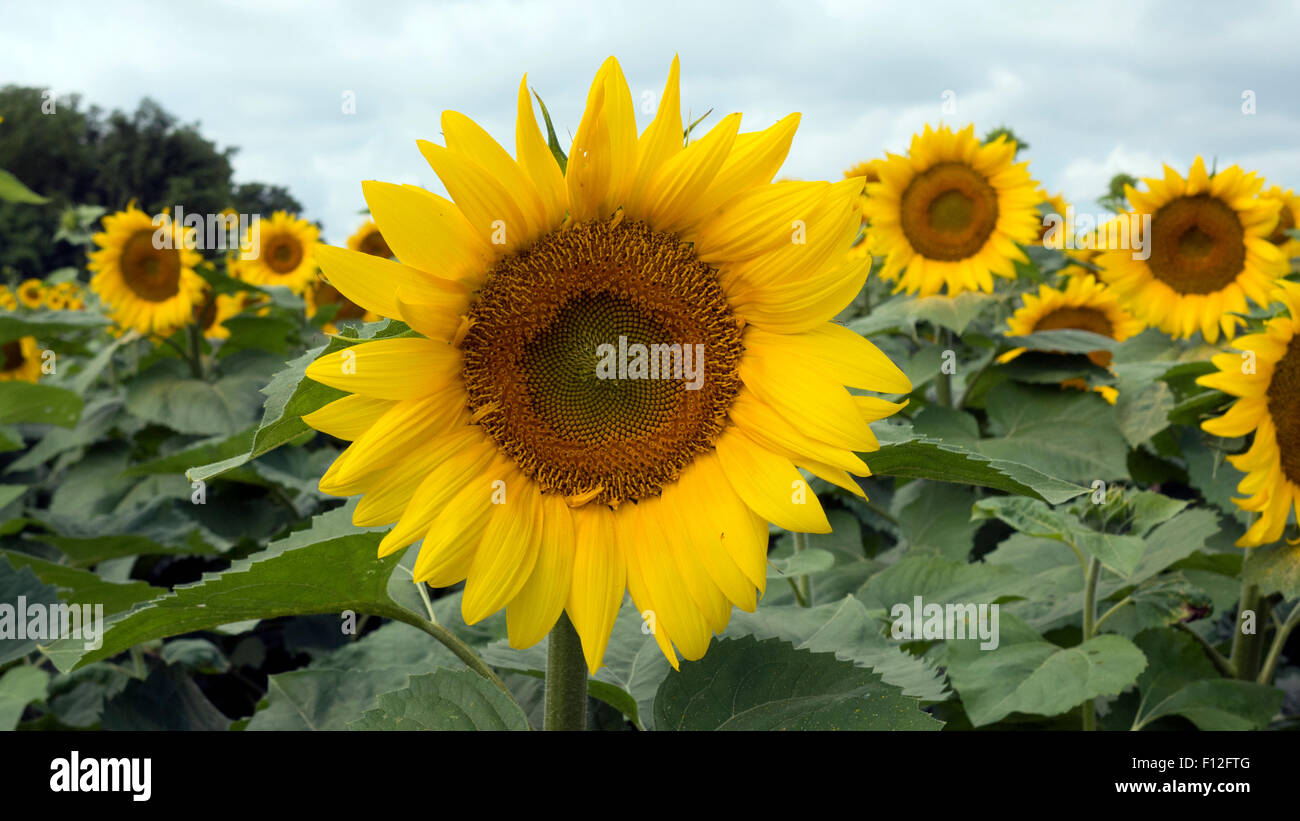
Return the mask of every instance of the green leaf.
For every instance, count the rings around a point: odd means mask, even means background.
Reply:
[[[341,730],[375,706],[376,696],[405,687],[409,677],[439,667],[462,670],[463,666],[449,650],[422,631],[402,622],[392,622],[316,659],[306,668],[269,676],[265,707],[259,709],[245,728],[250,731],[273,730]]]
[[[1039,331],[1023,336],[1010,336],[1005,338],[1005,344],[1013,348],[1024,348],[1028,350],[1058,353],[1085,354],[1097,351],[1108,351],[1114,348],[1117,343],[1113,338],[1082,330],[1068,329]]]
[[[1120,430],[1130,447],[1137,447],[1169,426],[1169,415],[1175,406],[1175,397],[1167,384],[1149,371],[1143,370],[1140,365],[1114,365],[1118,377],[1115,386],[1118,391],[1116,406],[1117,422]],[[1165,367],[1157,364],[1157,369]]]
[[[1292,545],[1283,541],[1273,545],[1251,549],[1243,565],[1243,581],[1249,584],[1258,585],[1261,594],[1267,596],[1278,592],[1287,600],[1300,599],[1300,544]]]
[[[753,614],[736,613],[723,637],[730,638],[753,636],[759,639],[776,638],[793,643],[796,649],[834,653],[838,659],[852,662],[880,675],[884,683],[900,687],[904,695],[927,701],[942,701],[950,696],[943,678],[932,662],[905,651],[900,644],[885,635],[880,621],[872,617],[860,601],[852,596],[845,596],[840,601],[811,608],[792,606],[764,606]]]
[[[32,204],[43,204],[49,202],[48,198],[39,195],[28,188],[10,172],[0,169],[0,199],[9,202]]]
[[[968,449],[962,445],[915,436],[904,425],[885,425],[874,428],[882,446],[878,451],[861,454],[873,475],[924,479],[985,487],[1043,500],[1054,504],[1064,502],[1089,491],[1086,487],[1045,474],[1034,468],[1011,460],[995,458]]]
[[[42,649],[62,672],[114,655],[142,642],[203,630],[249,619],[312,614],[339,614],[346,610],[396,619],[423,628],[426,617],[396,603],[388,593],[389,580],[402,555],[398,552],[381,560],[375,557],[382,528],[359,529],[350,524],[351,504],[314,518],[310,527],[271,544],[267,549],[235,562],[222,573],[206,574],[198,583],[183,585],[124,616],[108,621],[102,648],[87,652],[80,642],[60,641]]]
[[[29,637],[19,638],[18,621],[25,623],[26,614],[19,611],[20,597],[28,604],[50,605],[59,602],[58,590],[53,586],[43,583],[28,567],[15,567],[8,559],[6,555],[0,554],[0,607],[11,611],[9,618],[0,612],[0,625],[4,625],[0,637],[0,665],[21,658],[37,648],[37,639]]]
[[[714,641],[701,661],[687,662],[666,677],[657,694],[654,707],[656,727],[662,730],[817,730],[840,729],[875,730],[939,730],[943,725],[919,709],[919,702],[882,681],[880,677],[832,655],[795,649],[791,644],[774,638],[761,642],[749,637],[741,639]]]
[[[934,556],[916,556],[902,559],[871,578],[860,594],[863,603],[870,609],[891,612],[896,604],[904,604],[911,608],[916,597],[932,602],[956,602],[993,603],[1004,597],[1019,595],[1025,576],[1013,567],[947,560]]]
[[[0,425],[19,423],[41,423],[70,428],[76,425],[81,413],[83,405],[81,397],[69,390],[49,385],[19,381],[0,382]]]
[[[148,601],[167,593],[166,589],[153,586],[141,581],[132,581],[121,583],[105,580],[93,572],[51,562],[28,554],[0,549],[0,554],[14,569],[29,568],[42,583],[55,586],[60,592],[60,597],[64,602],[82,604],[102,604],[107,617],[130,609],[141,602]]]
[[[126,409],[137,417],[182,433],[205,435],[232,435],[246,428],[255,417],[258,407],[257,391],[263,379],[259,373],[240,373],[223,377],[212,383],[192,378],[179,360],[165,358],[131,381],[127,388]]]
[[[1103,533],[1090,529],[1076,517],[1066,512],[1053,510],[1043,503],[1036,500],[1013,497],[999,497],[978,501],[975,506],[975,516],[979,518],[998,518],[1025,535],[1060,541],[1095,557],[1107,567],[1122,576],[1128,576],[1136,569],[1144,550],[1144,541],[1138,536]]]
[[[1064,480],[1090,485],[1095,480],[1108,481],[1127,477],[1127,450],[1112,407],[1102,398],[1089,392],[1034,388],[1005,383],[990,394],[986,404],[990,428],[997,438],[983,439],[969,447],[991,458],[1018,462]]]
[[[785,558],[775,558],[769,559],[766,577],[770,579],[786,578],[795,579],[824,571],[832,567],[835,562],[834,556],[827,551],[815,548],[809,548]]]
[[[1181,714],[1203,730],[1237,730],[1264,729],[1281,707],[1284,695],[1279,689],[1249,682],[1221,679],[1194,639],[1186,634],[1165,629],[1143,631],[1136,639],[1137,645],[1150,661],[1150,665],[1137,682],[1141,698],[1131,729],[1141,729],[1161,717]]]
[[[849,328],[865,336],[893,329],[905,330],[914,335],[917,322],[925,322],[950,329],[957,334],[961,335],[983,310],[998,301],[994,296],[976,292],[964,292],[954,297],[936,296],[917,299],[905,296],[895,297],[875,308],[868,316],[850,323]]]
[[[143,681],[131,678],[122,691],[105,704],[101,723],[104,730],[186,730],[223,731],[229,729],[231,721],[210,702],[187,672],[182,667],[158,665]]]
[[[44,670],[34,665],[20,665],[0,675],[0,731],[13,731],[18,724],[27,705],[33,702],[45,700],[50,674]]]
[[[438,668],[431,673],[410,677],[408,686],[404,689],[379,695],[377,709],[368,711],[359,719],[350,723],[348,727],[355,730],[529,730],[527,718],[519,706],[487,680],[470,671],[457,671]]]
[[[916,481],[907,484],[896,492],[893,502],[894,512],[911,553],[933,553],[952,560],[965,560],[972,550],[975,532],[980,525],[971,519],[971,510],[975,500],[975,492],[970,488],[943,483]]]
[[[948,674],[974,726],[985,726],[996,722],[1013,713],[1053,716],[1066,712],[1086,700],[1100,696],[1116,695],[1135,682],[1148,663],[1141,651],[1128,639],[1115,635],[1097,636],[1075,647],[1063,648],[1047,641],[1026,624],[1010,614],[1002,614],[1000,621],[1000,643],[996,649],[981,651],[979,639],[948,641]]]
[[[6,342],[23,337],[30,336],[34,337],[41,343],[47,346],[62,334],[98,330],[110,324],[109,320],[97,314],[86,311],[67,311],[39,310],[30,312],[14,312],[0,311],[0,342]]]

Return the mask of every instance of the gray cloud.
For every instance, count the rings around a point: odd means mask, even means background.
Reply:
[[[121,2],[89,14],[37,3],[8,6],[0,39],[0,74],[8,81],[79,93],[100,106],[132,108],[143,95],[152,97],[223,145],[238,145],[237,178],[287,184],[337,244],[361,221],[361,179],[409,182],[443,190],[414,145],[417,137],[438,141],[441,110],[461,110],[512,147],[514,95],[523,72],[546,100],[564,139],[576,127],[590,78],[606,55],[618,55],[635,97],[660,91],[673,54],[681,55],[683,105],[695,113],[745,111],[745,130],[760,128],[795,110],[804,116],[783,175],[832,179],[857,160],[905,150],[911,134],[942,119],[984,131],[1007,123],[1030,143],[1031,171],[1053,192],[1060,190],[1087,209],[1116,170],[1152,175],[1165,161],[1184,171],[1196,154],[1258,170],[1272,182],[1300,187],[1300,60],[1294,48],[1300,8],[1287,2],[1231,6],[1180,2],[1006,3],[714,3],[696,2],[523,4],[502,2],[193,3],[182,6]],[[957,112],[945,118],[940,107],[945,89],[956,93]],[[357,114],[341,114],[343,91],[356,94]],[[1254,92],[1257,114],[1242,114],[1242,92]]]

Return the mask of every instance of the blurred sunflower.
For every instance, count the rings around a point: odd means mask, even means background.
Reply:
[[[19,284],[17,291],[18,300],[25,308],[34,309],[41,307],[44,301],[45,285],[40,279],[30,278]]]
[[[377,321],[380,317],[375,313],[356,304],[343,295],[332,285],[323,279],[318,279],[310,289],[304,293],[304,298],[307,318],[313,318],[322,308],[332,305],[339,306],[331,321],[325,323],[322,327],[323,332],[329,334],[338,334],[337,322],[348,320],[359,320],[363,322]]]
[[[923,134],[914,136],[907,156],[889,154],[879,168],[880,182],[868,185],[864,213],[871,224],[869,253],[887,257],[880,274],[887,280],[897,280],[896,290],[925,297],[945,291],[950,296],[974,290],[993,292],[993,275],[1014,278],[1014,262],[1028,260],[1017,244],[1033,242],[1039,235],[1039,188],[1027,171],[1027,163],[1015,163],[1016,143],[1000,136],[981,147],[971,125],[958,133],[943,125],[934,131],[927,125]]]
[[[17,310],[19,303],[12,290],[6,285],[0,285],[0,309],[11,311]]]
[[[250,226],[244,239],[245,245],[255,244],[259,246],[252,255],[239,258],[230,274],[254,285],[270,286],[275,285],[284,286],[301,295],[316,281],[318,268],[314,253],[319,239],[319,231],[311,222],[278,210],[271,217],[259,220],[256,229],[259,233],[258,242],[253,242],[254,227]]]
[[[190,322],[194,308],[201,300],[205,282],[194,270],[202,258],[194,249],[194,231],[174,224],[166,213],[153,218],[131,204],[126,210],[103,217],[104,231],[92,237],[99,249],[91,254],[90,270],[95,273],[89,285],[108,308],[110,315],[119,327],[166,336]],[[155,248],[155,234],[170,240]]]
[[[1045,284],[1040,286],[1037,295],[1025,293],[1022,305],[1008,320],[1008,335],[1022,336],[1041,331],[1070,329],[1088,331],[1120,342],[1144,331],[1145,325],[1130,315],[1120,304],[1118,298],[1090,274],[1069,279],[1062,290]],[[1088,358],[1099,367],[1108,368],[1112,361],[1111,351],[1099,350],[1088,353]],[[1111,386],[1099,386],[1095,389],[1113,405],[1118,393]],[[1026,348],[1016,348],[999,357],[1000,362],[1009,362],[1025,352]],[[1068,380],[1065,386],[1088,388],[1081,380]]]
[[[241,313],[245,305],[245,294],[213,294],[209,293],[197,308],[195,320],[206,339],[214,341],[228,339],[231,331],[224,326],[225,321]]]
[[[323,492],[362,496],[353,519],[359,525],[396,524],[379,545],[383,556],[422,539],[414,579],[445,587],[466,580],[461,613],[472,624],[505,607],[510,642],[531,647],[568,611],[591,670],[598,669],[625,591],[656,618],[652,634],[669,660],[698,658],[728,622],[732,605],[751,611],[765,582],[768,521],[795,531],[828,532],[829,522],[796,467],[861,493],[849,474],[868,475],[855,452],[878,447],[868,424],[902,407],[879,398],[851,396],[844,385],[894,394],[909,392],[908,378],[870,342],[829,320],[859,293],[868,266],[844,261],[859,225],[856,205],[863,181],[770,183],[791,146],[797,114],[763,131],[741,134],[736,113],[684,148],[675,58],[655,120],[638,137],[631,94],[617,61],[610,57],[596,75],[564,171],[538,130],[525,78],[517,95],[516,160],[473,121],[454,111],[442,115],[446,146],[418,143],[455,202],[411,186],[368,182],[363,186],[371,211],[400,262],[326,246],[319,256],[331,283],[356,304],[406,322],[418,333],[359,344],[317,359],[307,376],[352,393],[303,418],[314,428],[353,442],[320,480]],[[601,379],[600,362],[619,343],[681,345],[679,362],[701,344],[697,390],[681,379]],[[806,243],[792,239],[791,224],[806,223]]]
[[[84,298],[79,284],[74,281],[65,281],[53,286],[47,290],[45,300],[46,306],[54,310],[81,310],[84,306]]]
[[[1285,274],[1286,263],[1278,247],[1267,240],[1277,221],[1280,201],[1257,198],[1263,179],[1234,165],[1209,177],[1202,158],[1197,156],[1186,179],[1166,165],[1164,179],[1144,178],[1147,190],[1140,192],[1126,185],[1126,195],[1135,215],[1151,218],[1148,259],[1135,259],[1133,250],[1108,249],[1098,257],[1102,277],[1137,316],[1177,338],[1188,338],[1199,330],[1207,342],[1215,343],[1221,334],[1230,340],[1243,320],[1235,315],[1248,312],[1247,299],[1265,306],[1277,280]]]
[[[1049,226],[1046,219],[1050,214],[1056,214],[1065,219],[1070,205],[1064,197],[1063,192],[1059,192],[1055,195],[1051,195],[1044,189],[1039,189],[1039,195],[1040,201],[1038,206],[1039,214],[1039,240],[1044,239],[1049,231]]]
[[[0,381],[16,381],[37,382],[41,374],[41,357],[40,350],[34,337],[23,337],[0,344]]]
[[[849,258],[862,259],[870,257],[870,247],[866,239],[866,233],[869,226],[866,210],[866,187],[860,196],[859,205],[861,225],[860,232],[849,253]],[[879,158],[857,163],[849,169],[844,172],[844,179],[863,178],[868,185],[880,181],[879,168],[885,161]]]
[[[1283,280],[1273,297],[1284,304],[1290,316],[1280,315],[1268,321],[1262,333],[1241,336],[1232,343],[1241,353],[1223,353],[1211,358],[1218,371],[1198,378],[1198,384],[1240,397],[1223,416],[1203,422],[1202,429],[1219,437],[1239,437],[1254,433],[1253,443],[1245,453],[1227,457],[1234,466],[1247,474],[1237,488],[1249,498],[1234,500],[1242,509],[1262,514],[1236,543],[1245,548],[1276,542],[1282,536],[1293,508],[1300,504],[1300,322],[1300,285]]]
[[[1284,259],[1289,260],[1300,257],[1300,241],[1285,232],[1295,230],[1300,223],[1300,198],[1290,189],[1284,190],[1279,186],[1273,186],[1259,195],[1263,199],[1280,201],[1281,205],[1276,225],[1267,240],[1281,249]]]
[[[348,238],[347,247],[352,250],[371,255],[391,259],[394,255],[373,220],[369,220]]]

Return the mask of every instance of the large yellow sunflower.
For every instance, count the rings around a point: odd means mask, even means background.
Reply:
[[[1234,466],[1247,474],[1237,488],[1249,498],[1234,500],[1242,509],[1262,514],[1236,544],[1245,548],[1271,543],[1281,538],[1293,508],[1300,504],[1300,284],[1283,281],[1273,297],[1285,305],[1290,316],[1280,315],[1268,321],[1263,332],[1239,337],[1232,343],[1241,353],[1222,353],[1211,358],[1220,371],[1200,377],[1197,383],[1240,397],[1223,416],[1203,422],[1203,430],[1220,437],[1239,437],[1254,433],[1253,443],[1245,453],[1227,457]]]
[[[1300,198],[1290,189],[1283,190],[1280,186],[1274,186],[1260,193],[1261,198],[1280,202],[1281,206],[1279,210],[1277,223],[1268,237],[1269,242],[1279,247],[1285,260],[1289,261],[1300,256],[1300,241],[1285,233],[1300,226]]]
[[[250,254],[240,257],[232,269],[232,275],[252,284],[262,286],[284,286],[301,295],[316,281],[318,268],[315,253],[319,238],[319,231],[311,222],[278,210],[269,218],[259,219],[256,229],[251,225],[244,239],[245,246],[256,246]],[[254,229],[259,233],[254,243]]]
[[[0,381],[16,381],[37,382],[41,374],[41,352],[34,337],[23,337],[0,344]]]
[[[1285,261],[1278,247],[1269,242],[1269,235],[1275,226],[1280,202],[1257,197],[1263,180],[1233,165],[1209,177],[1202,158],[1197,156],[1186,179],[1166,165],[1164,179],[1144,178],[1145,192],[1126,187],[1126,198],[1140,219],[1150,218],[1150,237],[1146,239],[1147,260],[1136,250],[1108,249],[1098,257],[1102,279],[1112,286],[1132,312],[1173,336],[1187,339],[1199,330],[1209,344],[1217,341],[1221,333],[1230,340],[1243,320],[1235,315],[1248,312],[1247,299],[1265,305],[1277,279],[1285,274]]]
[[[1014,262],[1028,260],[1017,244],[1033,242],[1039,235],[1039,189],[1027,171],[1027,163],[1014,163],[1016,144],[1002,136],[981,147],[971,126],[957,133],[942,125],[934,131],[927,125],[923,134],[914,136],[907,156],[889,154],[879,168],[880,182],[868,185],[864,212],[871,225],[868,237],[871,254],[887,257],[880,274],[888,280],[897,280],[896,290],[927,296],[946,291],[949,296],[968,290],[993,291],[993,275],[1015,277]]]
[[[631,94],[618,63],[610,57],[597,72],[563,172],[538,129],[525,80],[519,85],[514,158],[464,114],[443,113],[444,146],[418,143],[454,202],[412,186],[365,182],[366,200],[399,262],[328,246],[317,252],[331,283],[356,304],[408,323],[416,333],[363,343],[317,359],[307,376],[351,393],[304,418],[314,428],[353,442],[320,481],[323,492],[362,496],[353,520],[359,525],[397,524],[380,542],[381,556],[422,540],[413,576],[439,587],[466,581],[461,612],[471,624],[505,607],[510,642],[524,648],[542,639],[566,610],[592,670],[597,669],[626,590],[653,625],[653,635],[670,661],[699,658],[736,606],[750,610],[765,582],[768,521],[795,531],[828,532],[829,523],[797,467],[861,493],[849,475],[868,473],[856,453],[878,446],[867,424],[900,408],[884,399],[849,395],[846,386],[897,394],[910,391],[908,379],[873,344],[829,320],[860,292],[867,265],[845,265],[845,253],[858,230],[857,201],[863,181],[771,183],[789,149],[799,116],[792,115],[763,131],[739,134],[740,114],[731,115],[685,148],[675,59],[654,121],[638,136]],[[654,379],[646,353],[656,348]]]
[[[193,231],[174,224],[165,213],[154,219],[131,204],[126,210],[106,216],[103,221],[104,231],[93,236],[99,249],[91,254],[90,270],[94,273],[90,285],[107,307],[111,316],[119,327],[166,336],[190,322],[196,305],[201,302],[206,283],[193,269],[202,259],[194,249]]]

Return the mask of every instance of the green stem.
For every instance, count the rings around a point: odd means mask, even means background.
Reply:
[[[801,607],[809,607],[812,600],[812,585],[811,578],[806,574],[798,579],[795,585],[796,596]],[[792,532],[793,538],[793,551],[796,556],[807,549],[807,534],[800,532]]]
[[[433,622],[425,622],[417,619],[408,622],[418,627],[436,639],[455,655],[472,670],[491,682],[514,700],[507,687],[495,673],[489,665],[468,646],[446,628]]]
[[[1133,601],[1132,596],[1126,596],[1103,613],[1096,621],[1093,626],[1094,635],[1100,630],[1101,626],[1108,618],[1119,610],[1125,605]]]
[[[1263,600],[1257,586],[1243,580],[1241,596],[1237,613],[1230,662],[1237,678],[1254,681],[1259,672],[1260,652],[1263,636],[1263,629],[1267,620],[1267,614],[1263,612]],[[1244,613],[1254,611],[1254,632],[1248,634],[1243,631],[1242,617]]]
[[[561,614],[549,637],[549,645],[545,685],[544,730],[586,730],[588,671],[580,639],[566,612]]]
[[[1100,574],[1101,562],[1094,556],[1088,564],[1085,581],[1083,608],[1083,642],[1090,640],[1095,634],[1097,622],[1096,613],[1096,592]],[[1096,731],[1096,716],[1095,703],[1094,699],[1087,699],[1082,706],[1082,730],[1087,731]]]
[[[942,347],[941,354],[941,366],[935,382],[937,403],[946,407],[953,407],[951,376],[944,369],[943,352],[952,349],[951,333],[945,328],[938,336],[937,340]]]
[[[193,324],[188,327],[188,332],[190,347],[188,358],[192,374],[195,378],[200,380],[204,378],[202,359],[202,334],[197,324]]]
[[[1291,633],[1300,623],[1300,603],[1296,603],[1286,621],[1277,631],[1270,649],[1257,678],[1257,683],[1266,685],[1271,684],[1281,657],[1282,651]]]

